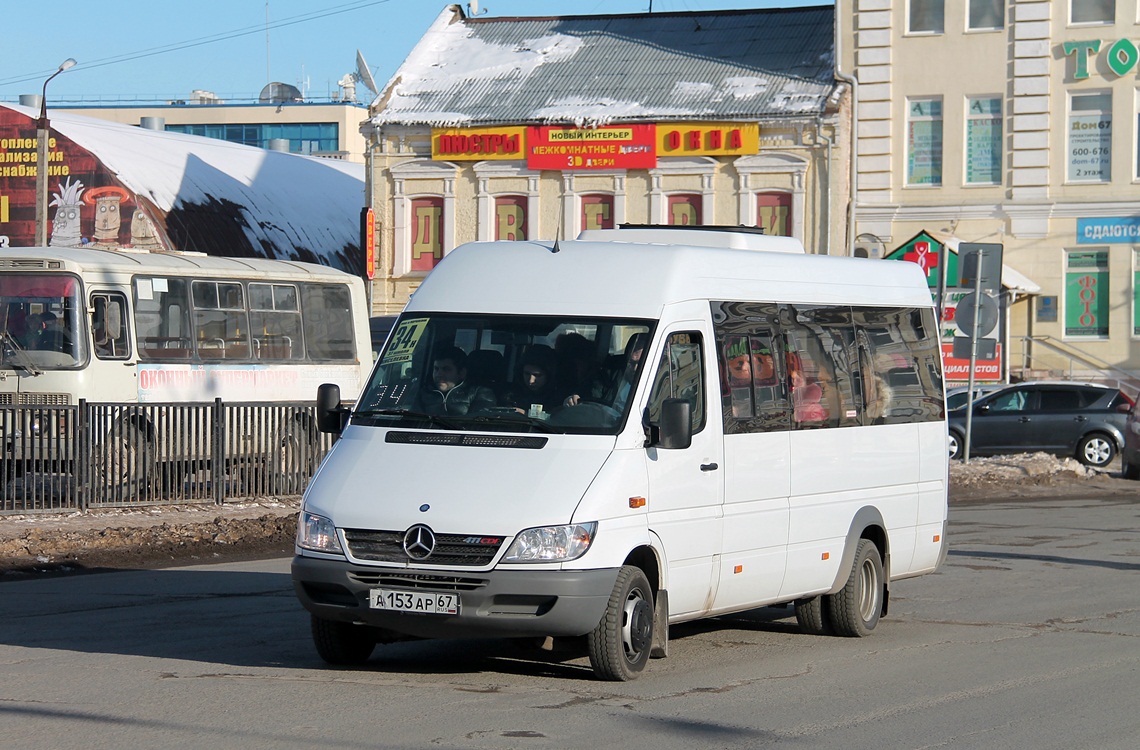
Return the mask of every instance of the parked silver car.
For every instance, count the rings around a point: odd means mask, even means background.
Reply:
[[[979,398],[972,403],[971,440],[970,455],[989,455],[1041,451],[1064,457],[1074,456],[1084,464],[1096,467],[1107,466],[1124,445],[1127,415],[1133,407],[1133,401],[1117,388],[1098,384],[1063,381],[1053,382],[1038,381],[1016,384]],[[960,459],[964,454],[967,406],[948,412],[950,456]]]

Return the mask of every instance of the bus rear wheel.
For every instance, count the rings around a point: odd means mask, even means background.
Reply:
[[[870,539],[859,539],[852,568],[844,588],[830,597],[831,611],[831,624],[837,636],[860,637],[868,635],[875,627],[881,615],[884,599],[885,585],[882,559],[878,549]]]

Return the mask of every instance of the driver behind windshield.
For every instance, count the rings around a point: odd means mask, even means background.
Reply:
[[[562,406],[564,392],[556,384],[557,357],[554,350],[544,344],[536,344],[528,347],[522,358],[521,365],[515,388],[506,396],[505,403],[519,413],[538,418],[542,418]]]
[[[493,391],[489,388],[467,383],[466,354],[457,347],[447,347],[436,352],[433,358],[431,382],[422,395],[423,411],[428,414],[437,415],[465,415],[496,406],[496,399]]]

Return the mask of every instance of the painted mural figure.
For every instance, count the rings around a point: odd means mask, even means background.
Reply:
[[[82,202],[81,198],[85,188],[82,182],[78,180],[72,182],[70,178],[66,178],[64,183],[59,184],[60,192],[54,194],[54,200],[48,205],[57,207],[55,216],[52,223],[52,233],[48,245],[73,247],[82,245],[81,227],[82,209]]]
[[[140,207],[136,207],[133,212],[130,229],[131,233],[130,243],[133,248],[154,251],[161,250],[161,244],[153,222],[145,210]]]
[[[104,186],[87,191],[85,202],[95,205],[96,213],[95,220],[94,241],[96,245],[103,246],[120,247],[119,234],[122,223],[121,219],[120,206],[123,200],[129,198],[127,192],[121,188],[113,186]]]

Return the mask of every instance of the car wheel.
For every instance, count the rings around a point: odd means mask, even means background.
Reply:
[[[950,459],[957,460],[963,458],[964,448],[964,437],[954,430],[950,430],[948,438],[948,450]]]
[[[1131,480],[1140,480],[1140,465],[1135,464],[1125,461],[1122,466],[1122,477]]]
[[[366,662],[375,648],[376,641],[372,634],[363,626],[351,623],[328,620],[311,615],[311,628],[314,644],[319,655],[324,661],[332,665],[359,665]]]
[[[1110,463],[1115,456],[1116,450],[1115,444],[1111,437],[1102,433],[1093,433],[1082,438],[1077,447],[1076,457],[1082,463],[1089,466],[1100,468]]]
[[[840,636],[859,637],[868,635],[876,626],[881,614],[884,598],[884,571],[879,550],[870,539],[859,539],[854,561],[847,582],[842,590],[831,597],[831,623],[835,633]]]
[[[636,677],[644,668],[649,658],[653,642],[654,616],[653,591],[644,573],[637,567],[623,566],[620,570],[604,614],[595,629],[587,637],[590,662],[596,675],[602,679],[614,681],[627,681]]]

